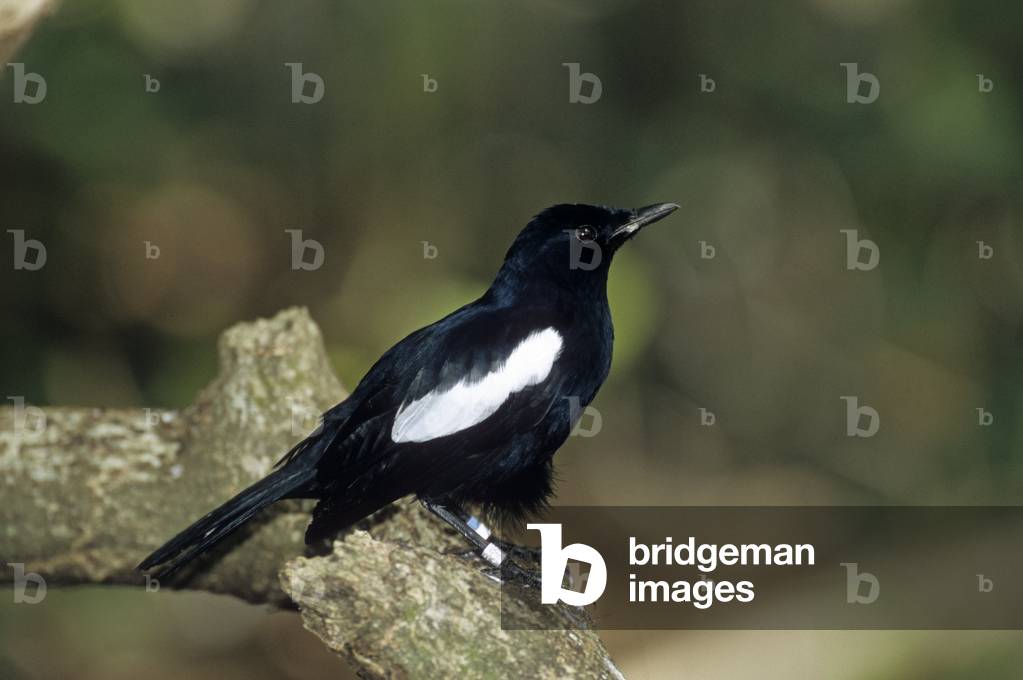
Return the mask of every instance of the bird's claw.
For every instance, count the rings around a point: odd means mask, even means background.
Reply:
[[[539,565],[541,562],[541,550],[538,548],[517,545],[507,541],[492,538],[491,542],[495,544],[504,554],[508,558],[514,559],[524,564],[530,564]]]
[[[482,571],[485,575],[494,580],[501,583],[518,585],[527,588],[541,589],[542,584],[539,572],[525,568],[510,560],[506,560],[501,566],[486,566]]]

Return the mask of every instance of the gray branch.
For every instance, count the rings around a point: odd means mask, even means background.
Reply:
[[[271,319],[234,326],[220,339],[220,373],[191,406],[181,411],[51,407],[42,409],[16,401],[0,409],[0,527],[0,561],[11,584],[15,565],[42,576],[49,586],[91,584],[146,586],[145,578],[133,570],[140,559],[191,522],[267,473],[280,456],[317,424],[315,416],[345,396],[324,352],[320,331],[304,309],[290,309]],[[401,502],[374,517],[334,544],[330,555],[309,554],[302,538],[309,518],[307,505],[294,501],[278,504],[166,586],[233,595],[247,601],[301,609],[302,623],[367,677],[620,677],[594,631],[504,630],[501,625],[502,589],[480,571],[478,562],[451,553],[467,546],[414,503]],[[504,613],[523,627],[548,628],[568,614],[553,608],[530,608],[506,594]]]

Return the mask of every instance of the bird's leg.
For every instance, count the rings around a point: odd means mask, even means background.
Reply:
[[[541,548],[521,545],[494,537],[489,539],[504,552],[507,557],[515,559],[527,564],[532,564],[539,565],[541,562]]]
[[[469,515],[466,521],[467,525],[483,537],[502,550],[507,558],[516,559],[526,564],[532,564],[539,565],[541,558],[541,549],[521,545],[495,537],[485,523],[474,515]]]
[[[465,516],[465,521],[467,525],[484,539],[495,545],[505,554],[505,558],[513,558],[532,562],[539,563],[540,549],[522,546],[509,541],[503,540],[495,536],[490,528],[478,517],[470,514]]]
[[[468,527],[474,531],[485,540],[498,547],[505,555],[505,559],[510,558],[516,559],[526,563],[539,565],[541,553],[539,548],[519,545],[494,536],[492,530],[480,519],[476,515],[466,514],[462,517]]]
[[[489,529],[477,520],[469,516],[458,506],[453,507],[426,499],[421,499],[422,504],[431,512],[447,523],[473,544],[482,558],[494,567],[500,567],[505,558],[504,552],[499,547],[489,540],[490,534]]]
[[[496,544],[496,539],[491,538],[489,528],[476,518],[469,515],[456,505],[451,506],[421,498],[422,504],[431,512],[446,522],[474,545],[479,554],[490,566],[486,571],[487,575],[498,580],[512,579],[531,587],[540,588],[540,580],[537,574],[516,564],[513,560],[507,560],[508,555]]]

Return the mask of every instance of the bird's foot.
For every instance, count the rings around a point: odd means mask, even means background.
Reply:
[[[455,555],[464,559],[482,559],[492,566],[496,566],[505,562],[513,560],[524,566],[534,566],[538,567],[541,563],[541,549],[527,546],[522,546],[506,541],[491,537],[487,544],[487,549],[481,553],[480,549],[475,547],[451,552]]]
[[[524,587],[541,589],[540,571],[527,568],[512,558],[515,552],[506,552],[501,548],[503,554],[499,558],[495,553],[483,554],[477,549],[470,549],[449,553],[466,560],[473,561],[483,561],[483,565],[479,567],[480,573],[498,583],[511,583],[520,585]],[[536,564],[540,563],[538,554],[534,559]],[[495,557],[501,560],[497,565]]]
[[[499,566],[490,565],[482,569],[483,574],[497,582],[501,583],[518,585],[524,588],[529,588],[540,590],[542,586],[540,572],[528,569],[511,560],[507,560]]]
[[[454,549],[446,551],[446,553],[462,559],[474,561],[480,559],[480,554],[477,548],[466,548],[464,549]]]
[[[541,549],[528,546],[522,546],[506,541],[494,538],[491,538],[491,542],[497,546],[504,554],[508,558],[513,559],[524,565],[540,565],[541,561]]]

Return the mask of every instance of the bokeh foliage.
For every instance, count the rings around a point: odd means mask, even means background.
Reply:
[[[227,325],[296,304],[309,306],[349,387],[387,345],[483,292],[515,232],[538,210],[557,202],[595,202],[629,206],[676,200],[683,209],[633,242],[614,265],[610,292],[618,336],[613,376],[595,404],[604,418],[600,436],[572,439],[560,456],[560,502],[580,504],[1018,504],[1023,498],[1023,240],[1020,223],[1023,206],[1023,8],[1012,3],[905,0],[662,3],[643,0],[538,0],[505,4],[446,0],[430,3],[84,0],[65,3],[16,58],[48,79],[48,98],[37,106],[11,104],[9,73],[0,82],[0,225],[46,242],[49,264],[37,273],[0,268],[0,299],[8,317],[0,337],[0,386],[37,404],[183,406],[214,373],[216,334]],[[50,621],[52,637],[82,617],[129,616],[139,624],[132,644],[159,646],[148,609],[135,600],[82,594]],[[891,668],[846,663],[830,677],[930,677],[928,660],[945,638],[937,635],[892,654]],[[882,432],[867,441],[847,438],[841,396],[851,393],[881,411]],[[855,229],[881,246],[881,266],[872,272],[847,271],[843,229]],[[326,96],[316,105],[291,104],[287,62],[299,62],[326,81]],[[847,104],[844,62],[855,62],[881,79],[881,97],[872,105]],[[1020,661],[1010,637],[973,638],[987,678]],[[593,106],[568,103],[566,61],[601,77],[604,96]],[[317,271],[292,271],[288,228],[325,245],[326,263]],[[47,624],[19,627],[21,612],[7,607],[0,614],[11,661]],[[57,669],[97,678],[129,672],[96,658]],[[642,669],[651,645],[620,635],[624,668]],[[996,248],[992,260],[977,259],[977,240]],[[977,407],[993,412],[994,426],[978,427]],[[717,426],[701,427],[698,408],[716,413]],[[700,259],[700,240],[716,246],[715,259]],[[714,78],[716,91],[701,93],[699,73]],[[144,92],[145,73],[160,80],[159,93]],[[159,245],[160,259],[145,260],[146,240]],[[994,81],[991,93],[978,92],[978,73]],[[438,92],[423,92],[422,73],[437,80]],[[217,672],[248,665],[218,657]],[[438,248],[436,259],[423,258],[423,240]],[[2,257],[9,261],[11,237],[4,232]],[[97,633],[84,656],[105,646]]]

